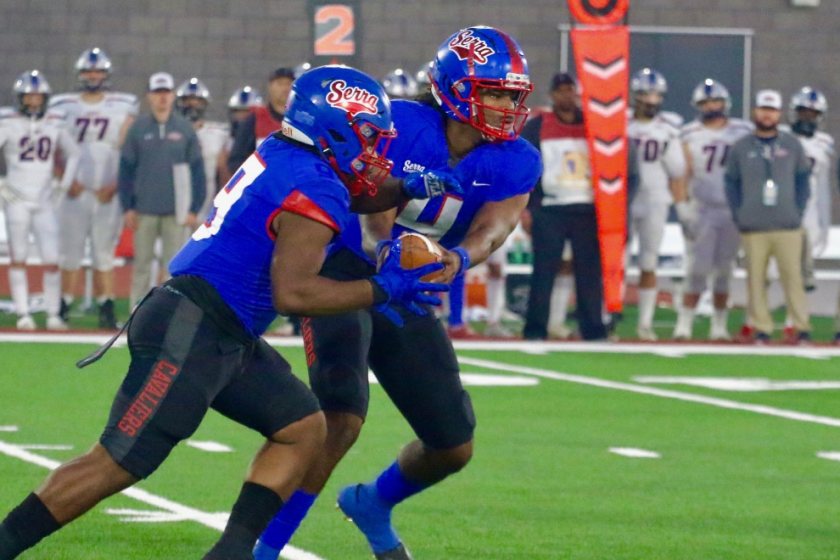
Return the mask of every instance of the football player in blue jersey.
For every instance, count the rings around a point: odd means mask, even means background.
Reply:
[[[215,208],[169,265],[173,278],[147,295],[129,321],[128,342],[132,360],[99,442],[87,453],[59,467],[36,492],[31,494],[0,523],[0,560],[11,560],[106,498],[153,474],[177,443],[193,435],[209,408],[263,434],[267,440],[255,457],[221,538],[204,559],[249,560],[258,536],[300,483],[313,458],[323,447],[326,427],[315,396],[292,374],[288,363],[260,337],[279,312],[318,315],[371,307],[394,313],[395,303],[407,306],[406,315],[423,311],[415,305],[438,300],[424,291],[438,291],[447,287],[419,281],[422,274],[444,269],[438,262],[408,272],[399,266],[399,249],[394,248],[378,273],[369,278],[339,282],[319,274],[328,243],[346,227],[353,193],[365,199],[391,168],[385,150],[395,135],[389,99],[380,86],[369,76],[347,67],[329,66],[317,69],[295,82],[281,131],[272,135],[252,154],[215,199]],[[381,191],[395,199],[426,190],[424,176],[406,179],[398,194]],[[116,337],[79,365],[95,362],[113,343]]]
[[[304,336],[314,342],[307,349],[310,383],[324,410],[328,425],[326,444],[305,479],[258,542],[254,558],[275,560],[323,489],[332,471],[357,439],[367,413],[369,396],[368,368],[372,369],[384,389],[418,436],[401,451],[397,460],[369,483],[348,486],[339,493],[338,505],[363,533],[378,560],[407,560],[412,558],[391,525],[392,507],[465,467],[472,455],[475,419],[469,395],[462,386],[455,351],[441,323],[430,313],[419,317],[400,310],[382,312],[365,310],[326,317],[308,317],[302,321]],[[392,109],[399,136],[390,144],[389,155],[395,163],[391,174],[398,177],[420,170],[450,168],[466,191],[460,196],[448,195],[425,202],[410,201],[396,213],[377,215],[375,233],[389,240],[408,230],[433,237],[447,250],[442,260],[447,266],[440,281],[448,281],[480,262],[501,245],[517,223],[541,171],[540,154],[518,135],[530,110],[523,103],[532,89],[527,63],[519,46],[509,35],[489,27],[469,27],[451,36],[440,46],[430,72],[432,92],[418,101],[393,101]],[[365,254],[359,223],[347,228],[333,246],[320,274],[333,278],[370,278],[375,272],[374,255]],[[406,326],[397,330],[386,315],[398,312]],[[378,243],[379,255],[390,241]]]

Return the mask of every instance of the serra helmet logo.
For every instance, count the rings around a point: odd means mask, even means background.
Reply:
[[[473,35],[473,31],[468,29],[462,31],[454,38],[450,41],[449,46],[450,50],[454,52],[460,60],[466,60],[470,56],[470,52],[472,51],[475,62],[479,64],[486,64],[490,56],[497,52],[480,38]]]
[[[339,108],[344,110],[352,116],[355,116],[361,113],[368,113],[375,116],[378,112],[376,106],[380,100],[378,96],[366,90],[356,86],[348,87],[344,80],[336,80],[331,83],[329,89],[331,91],[327,94],[325,99],[330,106]]]

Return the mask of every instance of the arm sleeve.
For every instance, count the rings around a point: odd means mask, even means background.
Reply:
[[[137,121],[128,130],[125,141],[121,150],[118,177],[118,191],[122,207],[124,211],[133,210],[136,202],[134,192],[137,163],[136,138],[136,133]]]
[[[60,188],[65,191],[69,189],[75,179],[79,163],[81,150],[73,137],[67,129],[63,128],[60,132],[58,138],[60,147],[65,157],[65,166],[63,175],[60,184]]]
[[[237,126],[230,152],[228,160],[228,168],[231,173],[235,173],[238,169],[256,148],[256,138],[255,134],[256,118],[255,114],[251,113],[246,119]]]
[[[741,207],[743,200],[742,186],[737,145],[732,148],[729,155],[727,166],[724,178],[726,195],[733,217],[737,224],[737,210]]]
[[[190,167],[191,176],[192,196],[190,208],[191,213],[196,214],[200,211],[206,197],[206,175],[204,163],[199,141],[196,134],[193,131],[189,139],[187,156]]]

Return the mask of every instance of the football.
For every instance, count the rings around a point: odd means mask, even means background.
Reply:
[[[444,253],[443,248],[436,242],[421,234],[408,232],[402,234],[397,238],[401,241],[402,247],[400,262],[401,266],[406,269],[413,269],[430,263],[439,262]],[[435,272],[426,275],[421,279],[424,281],[434,281],[442,272]]]

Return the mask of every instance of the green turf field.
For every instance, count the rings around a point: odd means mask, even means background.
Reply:
[[[535,353],[540,347],[530,345],[527,352],[460,350],[463,372],[525,378],[529,386],[470,386],[478,419],[475,459],[466,470],[397,508],[396,525],[417,560],[817,560],[840,559],[840,462],[817,457],[818,452],[840,452],[840,416],[836,389],[820,390],[813,382],[840,381],[837,351],[793,349],[811,357],[771,355],[695,355],[691,347],[667,347],[676,357],[659,356],[631,346],[626,353],[596,353],[589,347],[571,346],[584,351]],[[114,497],[21,557],[25,559],[199,559],[212,544],[237,493],[248,461],[260,442],[257,436],[211,412],[193,440],[218,442],[234,449],[229,453],[213,453],[182,445],[156,474],[137,486],[149,494]],[[114,349],[99,363],[79,372],[72,363],[92,349],[92,344],[0,343],[0,517],[42,481],[48,470],[31,461],[64,461],[86,449],[97,438],[127,362],[127,349]],[[293,554],[289,557],[312,560],[369,560],[363,536],[333,508],[334,494],[342,485],[369,479],[387,465],[412,434],[377,386],[373,387],[370,419],[357,445],[345,460],[292,543],[313,555]],[[727,390],[674,383],[641,383],[638,376],[680,378],[764,378],[772,391]],[[632,458],[610,452],[610,448],[632,448],[657,453],[660,458]],[[301,348],[281,348],[298,372],[305,371]],[[780,390],[789,381],[810,382],[797,390]],[[70,449],[30,449],[28,445],[74,446]]]

